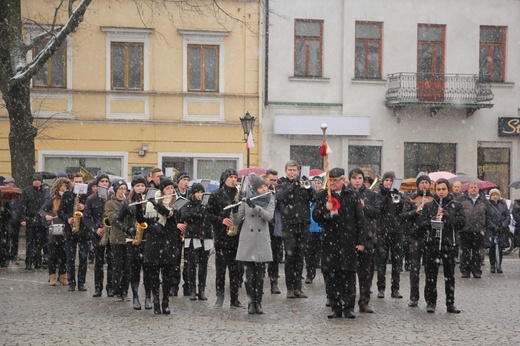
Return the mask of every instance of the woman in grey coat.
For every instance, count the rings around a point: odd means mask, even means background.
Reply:
[[[237,253],[236,260],[244,263],[246,278],[245,283],[248,302],[248,314],[263,314],[262,306],[264,263],[272,261],[272,254],[269,227],[269,221],[273,218],[275,206],[275,198],[269,191],[266,182],[261,178],[257,176],[250,177],[251,188],[248,192],[244,203],[241,204],[237,212],[233,214],[234,223],[239,224],[243,219],[243,224],[240,231],[239,242]]]

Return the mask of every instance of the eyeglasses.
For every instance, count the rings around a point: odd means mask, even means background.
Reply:
[[[344,178],[330,178],[330,182],[333,183],[341,182]]]

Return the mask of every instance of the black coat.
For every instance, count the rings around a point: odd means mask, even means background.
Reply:
[[[238,249],[239,236],[227,236],[227,227],[221,223],[226,218],[231,218],[232,209],[224,210],[224,207],[235,203],[235,197],[237,193],[237,188],[232,188],[225,185],[223,187],[213,192],[210,197],[206,209],[208,222],[212,226],[216,248],[231,248]]]
[[[364,201],[365,205],[363,211],[365,218],[365,225],[366,237],[367,241],[371,241],[375,240],[378,227],[379,227],[379,219],[381,214],[380,205],[380,195],[362,185],[358,191],[360,198]],[[347,187],[352,188],[351,183]]]
[[[501,248],[505,248],[510,246],[509,241],[509,234],[510,214],[507,205],[503,200],[499,200],[496,202],[490,200],[487,209],[486,230],[484,240],[484,247],[488,248],[493,246],[493,238],[498,235],[498,243]]]
[[[72,233],[72,228],[68,221],[73,215],[74,210],[75,206],[75,194],[71,191],[67,191],[63,194],[60,206],[58,210],[58,217],[65,222],[65,228],[64,230],[66,238],[72,237],[74,239],[89,239],[92,235],[92,233],[87,231],[85,226],[84,219],[85,213],[83,213],[83,217],[81,218],[79,231],[76,233]],[[87,196],[84,194],[78,198],[78,202],[85,205]]]
[[[83,212],[83,219],[87,232],[95,239],[102,239],[96,233],[97,228],[103,228],[104,207],[105,201],[96,194],[92,194],[87,198],[84,211]]]
[[[355,191],[344,186],[339,195],[333,191],[332,194],[340,203],[340,208],[337,215],[331,217],[330,212],[326,208],[326,203],[328,199],[328,195],[326,190],[320,192],[312,215],[314,220],[322,227],[323,231],[322,257],[321,266],[322,272],[351,271],[356,271],[358,263],[356,245],[365,245],[366,241],[365,224],[365,220],[359,194]]]
[[[380,218],[378,234],[385,235],[389,233],[403,233],[403,229],[401,223],[401,214],[404,208],[405,199],[403,194],[399,192],[392,192],[387,189],[383,188],[382,183],[379,190],[381,197],[380,202],[381,214]],[[392,194],[397,194],[401,197],[398,203],[394,203]]]
[[[206,213],[201,201],[191,198],[189,202],[184,206],[180,210],[180,215],[179,222],[183,223],[183,221],[187,223],[185,234],[185,238],[210,239],[212,239],[212,235],[211,228],[206,222]]]
[[[466,220],[463,207],[460,202],[454,200],[452,195],[449,195],[445,198],[443,198],[442,203],[443,215],[442,220],[444,227],[442,231],[442,250],[447,250],[452,249],[457,246],[458,232],[460,230],[464,227]],[[435,219],[439,209],[440,198],[435,196],[433,201],[426,203],[420,215],[419,224],[420,232],[425,233],[426,246],[438,247],[440,239],[436,237],[436,230],[432,228],[431,221]]]
[[[284,232],[292,226],[295,225],[310,225],[310,202],[316,201],[316,194],[314,188],[304,189],[296,184],[295,180],[290,180],[286,178],[281,178],[282,183],[276,187],[276,202],[279,207],[281,214],[282,228]]]
[[[29,186],[22,191],[20,207],[21,220],[26,222],[27,226],[31,227],[42,226],[44,225],[44,221],[39,213],[40,209],[43,205],[45,200],[45,192],[42,187],[37,188],[33,186]]]
[[[407,198],[405,198],[405,203],[401,214],[401,218],[403,221],[403,226],[408,236],[412,239],[416,240],[423,239],[425,235],[424,230],[418,227],[420,215],[416,211],[418,207],[422,202],[423,196],[423,191],[415,191]],[[425,200],[430,200],[433,198],[434,194],[433,195],[429,189],[424,196]],[[414,200],[421,200],[417,203],[412,201]]]
[[[175,214],[167,219],[165,225],[163,225],[158,222],[158,218],[146,218],[146,220],[148,227],[144,232],[146,235],[146,240],[144,256],[144,263],[159,266],[174,266],[177,262],[179,254],[180,241],[180,234],[176,227],[177,219]]]

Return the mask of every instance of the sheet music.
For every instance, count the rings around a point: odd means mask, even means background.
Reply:
[[[88,185],[87,184],[79,183],[75,183],[73,192],[77,195],[86,194],[88,189]]]
[[[158,190],[159,189],[153,188],[149,188],[147,191],[145,199],[147,200],[151,198],[155,198],[155,195]]]
[[[102,186],[98,186],[98,196],[103,199],[106,200],[108,200],[109,195],[108,188]]]
[[[402,179],[398,178],[395,178],[393,181],[392,185],[390,189],[391,191],[395,189],[397,190],[401,190],[400,189],[402,183]]]

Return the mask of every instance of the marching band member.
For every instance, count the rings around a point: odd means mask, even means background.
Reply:
[[[272,256],[269,229],[269,221],[274,217],[275,201],[275,197],[270,193],[266,195],[269,191],[266,183],[261,177],[253,176],[249,180],[251,188],[247,193],[246,201],[240,205],[237,213],[233,213],[233,223],[239,223],[243,218],[244,222],[239,237],[239,243],[236,258],[236,260],[244,263],[246,280],[245,278],[245,283],[248,301],[248,314],[263,314],[262,304],[263,288],[263,279],[265,262],[272,262]]]
[[[207,300],[205,292],[209,254],[213,246],[211,227],[205,223],[205,217],[206,216],[202,202],[202,198],[205,190],[202,184],[196,183],[191,188],[189,202],[180,210],[179,229],[183,224],[185,227],[185,240],[184,251],[186,260],[185,265],[187,268],[187,274],[190,296],[190,300]],[[196,293],[196,279],[198,277],[198,296]],[[198,267],[198,275],[197,274],[197,265]]]
[[[146,179],[140,175],[135,175],[131,181],[132,189],[127,198],[122,203],[118,211],[118,214],[114,224],[122,230],[129,238],[134,238],[136,233],[136,223],[140,224],[144,223],[144,218],[143,203],[135,204],[130,206],[131,203],[143,202],[143,196],[146,190]],[[136,311],[141,309],[141,304],[139,300],[139,291],[140,273],[142,268],[143,274],[143,279],[145,291],[145,309],[152,309],[151,292],[151,285],[148,273],[145,269],[144,262],[144,252],[146,240],[146,231],[144,231],[142,240],[140,244],[133,244],[133,241],[127,241],[127,256],[129,260],[130,272],[130,282],[133,298],[133,307]]]
[[[155,198],[149,198],[145,211],[145,219],[148,225],[147,232],[147,242],[145,247],[144,262],[147,271],[149,271],[153,298],[154,314],[170,314],[169,301],[169,294],[173,285],[173,278],[176,259],[179,255],[178,250],[179,234],[175,232],[176,226],[174,214],[171,205],[176,199],[174,195],[174,182],[169,178],[163,178],[159,184],[159,191],[156,192]],[[159,274],[162,273],[162,291],[163,295],[162,304],[160,304],[159,294]]]
[[[185,251],[184,243],[179,241],[179,250],[180,256],[178,256],[177,262],[175,266],[174,279],[173,287],[170,296],[177,296],[180,283],[181,279],[181,262],[184,257],[184,261],[182,271],[182,278],[184,282],[183,287],[183,295],[186,296],[190,295],[188,280],[187,266],[186,259],[186,255],[183,256],[183,251]],[[175,192],[179,198],[181,197],[186,199],[190,199],[190,190],[188,186],[190,181],[190,178],[187,172],[180,172],[176,177],[177,186],[175,188]],[[182,223],[178,223],[177,231],[181,233],[185,233],[185,225]]]
[[[87,199],[83,218],[87,229],[94,237],[95,265],[94,269],[95,291],[92,297],[101,297],[103,286],[104,275],[103,270],[106,257],[107,267],[107,278],[106,291],[108,297],[113,297],[112,278],[112,262],[110,245],[102,246],[101,241],[104,234],[103,220],[105,199],[101,198],[97,193],[92,193]],[[108,190],[110,182],[107,173],[100,173],[96,176],[95,185],[99,187],[104,187]]]
[[[129,282],[128,273],[128,264],[126,242],[126,235],[115,221],[118,215],[118,211],[126,197],[128,187],[125,180],[117,180],[112,185],[114,194],[110,200],[106,202],[104,208],[105,232],[109,232],[109,240],[112,256],[112,266],[113,270],[112,279],[112,285],[114,292],[113,302],[122,302],[127,300]]]
[[[61,285],[68,286],[66,266],[66,258],[65,239],[64,234],[54,234],[50,233],[48,243],[49,253],[48,268],[50,286],[57,286],[57,277]],[[58,217],[58,212],[62,199],[63,194],[71,187],[70,179],[61,177],[55,180],[55,181],[50,189],[50,199],[46,200],[40,211],[40,215],[44,218],[49,225],[62,225],[64,231],[64,227],[65,221]],[[56,276],[56,269],[58,269],[58,277]]]

